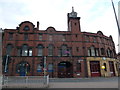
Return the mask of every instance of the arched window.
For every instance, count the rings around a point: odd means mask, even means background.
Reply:
[[[62,51],[62,56],[67,56],[67,45],[62,45],[62,49],[61,47]]]
[[[54,49],[53,45],[49,45],[48,48],[48,56],[53,56],[53,53]]]
[[[71,56],[71,51],[72,53],[71,48],[68,48],[67,45],[62,45],[60,51],[59,49],[59,53],[61,53],[62,56]],[[60,55],[61,54],[59,54],[59,55]]]
[[[13,48],[11,44],[8,44],[6,48],[6,53],[7,55],[11,55],[12,51],[12,47]]]
[[[112,54],[113,52],[113,56],[114,58],[116,54],[114,49],[111,51],[113,51]]]
[[[108,49],[107,52],[107,56],[110,57],[110,49]]]
[[[110,52],[110,57],[113,57],[113,53],[111,49]]]
[[[24,30],[27,30],[25,31],[30,30],[29,26],[26,25],[24,28]]]
[[[49,64],[48,65],[48,72],[53,72],[53,64],[51,63]]]
[[[88,56],[99,56],[99,49],[92,46],[93,47],[88,48]]]
[[[28,45],[22,45],[22,49],[21,47],[18,48],[17,55],[20,56],[32,56],[32,48],[28,47]]]
[[[91,56],[95,56],[95,49],[92,45],[91,50]]]
[[[92,49],[88,48],[88,56],[91,56],[91,50]]]
[[[99,56],[99,48],[95,48],[95,55],[98,56]]]
[[[28,45],[23,45],[22,48],[22,56],[28,56]]]
[[[43,56],[43,45],[38,45],[38,56]]]

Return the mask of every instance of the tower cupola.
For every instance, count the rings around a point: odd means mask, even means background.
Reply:
[[[77,17],[77,12],[74,11],[74,7],[72,7],[72,11],[73,12],[69,13],[69,17]]]

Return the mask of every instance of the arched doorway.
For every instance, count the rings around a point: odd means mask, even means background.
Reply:
[[[28,62],[24,61],[20,62],[20,63],[16,65],[16,72],[19,73],[20,76],[26,76],[28,72],[29,74],[30,70],[30,66]]]
[[[72,78],[73,76],[73,65],[69,62],[68,62],[62,61],[64,62],[60,62],[58,65],[58,77],[61,78]]]

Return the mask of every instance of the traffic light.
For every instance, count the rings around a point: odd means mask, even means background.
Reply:
[[[41,61],[41,65],[44,69],[44,57],[42,57]]]

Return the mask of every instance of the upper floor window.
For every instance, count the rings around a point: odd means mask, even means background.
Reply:
[[[107,56],[110,57],[111,57],[111,53],[109,48],[107,51]]]
[[[30,47],[29,51],[29,55],[27,56],[32,56],[32,49]]]
[[[100,44],[102,42],[102,38],[100,36],[98,41],[99,41]]]
[[[76,47],[76,51],[79,52],[79,47]]]
[[[104,48],[101,48],[101,55],[104,55],[105,53],[105,52]]]
[[[18,48],[17,55],[20,56],[22,55],[22,51],[21,48]]]
[[[62,41],[66,41],[65,35],[63,35],[62,40]]]
[[[28,40],[28,34],[24,34],[24,40]]]
[[[11,44],[8,44],[6,48],[6,53],[7,55],[11,55],[12,49],[13,48]]]
[[[77,33],[76,36],[75,34],[76,38],[78,37]]]
[[[71,54],[71,50],[66,46],[68,45],[62,45],[61,49],[59,50],[62,50],[58,52],[60,52],[62,56],[70,56]]]
[[[67,56],[67,46],[63,45],[62,48],[62,56]]]
[[[98,56],[99,56],[99,49],[97,48],[95,48],[95,55]]]
[[[38,37],[40,41],[42,41],[42,37],[43,39],[42,34],[41,35],[40,33]]]
[[[88,42],[89,42],[89,36],[85,36],[85,41]]]
[[[96,48],[92,46],[93,47],[88,48],[88,56],[98,56],[99,55],[99,51],[98,48]]]
[[[53,50],[54,52],[53,48],[54,49],[53,45],[49,45],[48,48],[48,56],[53,56]]]
[[[24,29],[24,30],[28,31],[26,30],[30,30],[29,26],[25,26]]]
[[[93,47],[91,47],[91,56],[95,56],[95,48]]]
[[[19,51],[21,55],[19,56],[23,55],[21,56],[32,56],[32,48],[29,48],[28,45],[24,45],[23,44],[22,49],[18,49],[18,53],[19,53]],[[22,51],[20,51],[20,50],[21,50]]]
[[[22,48],[22,56],[27,56],[28,54],[28,46],[27,45],[23,45]]]
[[[13,38],[13,33],[9,33],[9,40],[12,40]]]
[[[94,43],[97,42],[97,37],[93,37],[93,41]]]
[[[49,41],[52,41],[53,40],[53,36],[51,35],[49,35]]]
[[[88,48],[88,56],[91,56],[91,50],[92,49]]]
[[[38,45],[38,56],[43,56],[43,46],[42,45]]]

